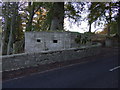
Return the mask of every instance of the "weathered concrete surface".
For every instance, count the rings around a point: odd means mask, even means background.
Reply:
[[[76,47],[79,45],[75,42],[75,38],[77,37],[77,33],[65,32],[47,32],[41,31],[43,32],[25,32],[25,52],[29,53],[34,52],[46,51],[53,50],[57,50],[66,49]]]
[[[38,65],[47,64],[51,63],[64,61],[67,60],[71,60],[78,59],[89,56],[92,56],[100,53],[100,50],[101,44],[97,44],[99,45],[86,46],[88,47],[75,48],[67,49],[55,51],[45,51],[37,53],[28,53],[18,54],[6,56],[2,56],[2,70],[5,71],[15,70],[28,67],[33,67]]]

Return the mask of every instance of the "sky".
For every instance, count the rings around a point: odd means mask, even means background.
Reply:
[[[67,21],[65,21],[66,27],[67,27],[67,31],[78,32],[83,33],[88,31],[89,30],[89,26],[88,25],[86,22],[82,22],[82,24],[78,26],[77,25],[77,24],[72,25],[72,27],[71,27],[67,24],[71,22]],[[92,25],[91,30],[93,32],[97,30],[98,31],[102,31],[104,27],[104,25],[102,28],[98,26],[95,28],[94,29],[94,25]]]
[[[77,32],[82,33],[87,32],[89,29],[88,23],[84,21],[81,22],[81,25],[78,26],[77,24],[72,24],[71,26],[71,24],[67,18],[65,18],[64,21],[64,23],[66,27],[67,31]],[[94,32],[95,30],[100,31],[102,31],[104,27],[104,24],[102,27],[98,26],[97,25],[95,29],[94,24],[94,22],[91,27],[91,31]],[[69,27],[69,25],[70,25],[70,26]]]

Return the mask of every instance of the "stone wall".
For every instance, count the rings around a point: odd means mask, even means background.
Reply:
[[[28,67],[33,67],[39,65],[45,64],[49,64],[51,63],[64,61],[69,60],[79,59],[85,57],[92,56],[100,53],[100,50],[101,44],[96,44],[98,45],[86,46],[87,47],[73,48],[64,50],[54,51],[45,51],[37,53],[27,53],[19,54],[4,56],[2,56],[2,70],[5,71],[15,70]]]

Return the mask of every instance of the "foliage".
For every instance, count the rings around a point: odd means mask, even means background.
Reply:
[[[21,24],[22,22],[21,16],[19,15],[20,5],[19,7],[20,3],[18,2],[5,2],[3,3],[2,4],[2,8],[3,14],[2,12],[3,16],[2,14],[3,20],[2,19],[3,23],[3,30],[2,34],[3,32],[2,38],[3,36],[3,44],[2,48],[3,54],[12,54],[13,50],[13,44],[17,41],[18,41],[22,40],[24,35],[23,33],[23,29]]]
[[[91,36],[93,33],[92,34],[88,32],[87,32],[83,34],[78,34],[76,38],[75,37],[75,42],[79,44],[86,44],[87,42],[91,42]]]
[[[83,19],[81,15],[83,12],[83,11],[87,10],[86,9],[85,5],[89,3],[87,2],[69,2],[65,3],[64,9],[65,11],[65,18],[69,18],[68,19],[71,23],[75,23],[79,25],[80,23],[81,25],[81,22]]]
[[[113,21],[115,21],[115,17],[117,16],[119,4],[118,2],[92,2],[89,9],[90,12],[88,16],[88,20],[89,24],[93,23],[94,22],[98,23],[96,24],[99,25],[104,24],[100,21],[105,21],[108,26],[108,30],[107,34],[108,32],[108,36],[111,30],[110,29],[112,22]]]
[[[111,30],[110,34],[114,34],[118,33],[118,30],[117,25],[118,25],[116,21],[112,21],[110,25],[111,26]],[[108,32],[108,25],[106,23],[106,27],[100,32],[98,33],[101,34],[107,34]]]
[[[75,42],[79,44],[81,44],[81,35],[77,35],[76,39],[75,37]]]

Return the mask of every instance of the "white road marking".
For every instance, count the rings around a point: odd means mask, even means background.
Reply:
[[[109,70],[109,71],[113,71],[119,68],[120,68],[120,66],[116,66],[118,67],[115,67]]]

